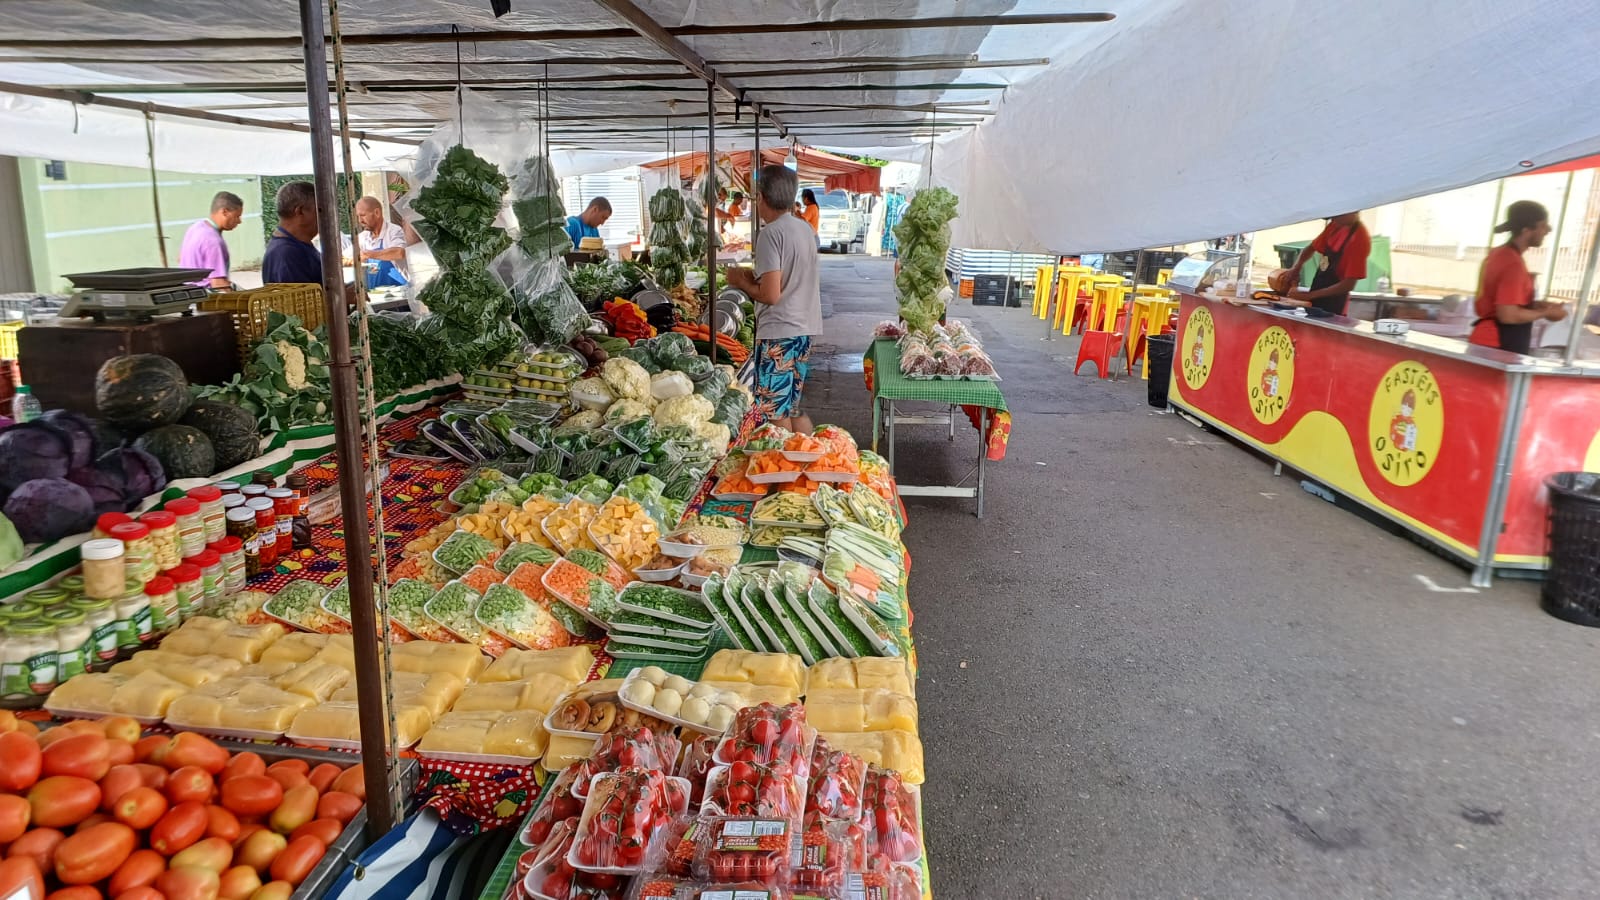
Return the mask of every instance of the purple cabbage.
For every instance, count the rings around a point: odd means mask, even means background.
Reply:
[[[127,489],[126,480],[118,464],[88,466],[73,470],[67,475],[68,480],[85,488],[94,502],[96,514],[125,511],[129,505],[126,497]]]
[[[56,409],[44,413],[40,420],[51,425],[68,437],[71,450],[70,469],[78,469],[90,466],[99,454],[99,450],[94,423],[83,415],[66,410]]]
[[[126,508],[131,510],[146,497],[162,490],[166,485],[164,470],[157,459],[145,451],[129,447],[109,451],[99,459],[96,465],[120,474],[125,486],[124,499]]]
[[[72,467],[72,441],[68,435],[48,423],[36,421],[14,425],[0,432],[0,489],[14,490],[26,482],[38,479],[62,479]]]
[[[43,478],[27,481],[10,494],[4,506],[4,515],[14,525],[24,542],[30,543],[51,541],[89,530],[95,521],[95,504],[88,491],[79,485],[62,478]]]

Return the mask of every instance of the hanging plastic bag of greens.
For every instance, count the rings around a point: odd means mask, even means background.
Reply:
[[[532,341],[542,344],[563,344],[573,339],[589,325],[590,317],[567,282],[565,262],[559,258],[540,260],[529,259],[516,246],[506,253],[510,260],[512,293],[515,305],[513,318]]]

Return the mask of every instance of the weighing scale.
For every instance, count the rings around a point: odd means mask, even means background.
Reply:
[[[97,322],[125,318],[143,322],[151,321],[154,316],[176,313],[191,315],[194,304],[207,298],[208,289],[190,283],[208,278],[210,269],[145,267],[74,274],[63,276],[77,289],[59,314],[61,318],[91,317]]]

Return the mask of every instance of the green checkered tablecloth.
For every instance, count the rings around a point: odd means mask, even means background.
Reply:
[[[948,404],[982,406],[1004,412],[1008,408],[997,382],[989,380],[951,379],[914,379],[904,376],[900,370],[898,345],[893,339],[879,338],[874,340],[863,358],[873,366],[873,395],[883,399],[928,401]]]
[[[1003,412],[1008,409],[997,382],[986,380],[948,379],[912,379],[901,374],[899,349],[896,340],[878,337],[872,341],[864,356],[873,398],[873,434],[878,435],[881,412],[879,400],[898,400],[925,401],[948,405],[979,406]]]

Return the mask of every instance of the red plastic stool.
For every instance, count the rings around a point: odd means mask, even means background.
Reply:
[[[1127,357],[1127,373],[1131,375],[1135,364],[1144,358],[1146,352],[1148,335],[1142,319],[1135,327],[1135,333],[1130,337],[1129,350]]]
[[[1110,361],[1121,350],[1122,336],[1114,332],[1092,330],[1084,332],[1074,370],[1075,376],[1086,362],[1095,362],[1100,379],[1108,378]]]
[[[1075,306],[1073,321],[1073,330],[1078,333],[1084,333],[1088,324],[1088,318],[1092,303],[1092,298],[1080,293]]]

